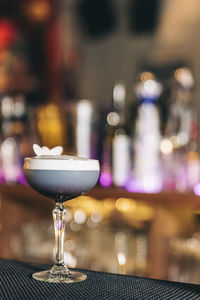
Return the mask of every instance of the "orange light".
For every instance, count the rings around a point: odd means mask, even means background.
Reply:
[[[31,1],[27,3],[26,2],[25,10],[24,8],[25,13],[31,21],[38,22],[38,23],[47,21],[49,18],[51,13],[51,9],[50,4],[47,0],[38,0],[34,1]]]
[[[65,130],[63,122],[62,124],[61,114],[59,109],[56,105],[52,104],[47,104],[49,105],[38,107],[37,111],[38,125],[38,129],[41,136],[42,142],[45,146],[46,145],[51,148],[56,146],[57,145],[63,145],[65,142]]]
[[[146,71],[142,72],[142,74],[140,76],[140,80],[141,78],[142,83],[144,83],[149,80],[154,80],[155,79],[155,75],[154,77],[153,73]]]
[[[127,211],[131,212],[135,210],[136,206],[136,202],[134,200],[126,198],[120,198],[116,201],[115,205],[117,209],[118,210],[122,212],[127,212]]]

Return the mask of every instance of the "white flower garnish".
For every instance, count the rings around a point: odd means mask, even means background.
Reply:
[[[61,146],[57,146],[51,149],[49,149],[49,148],[45,146],[41,147],[39,145],[35,144],[33,146],[34,153],[38,156],[45,155],[61,155],[63,151],[63,147]]]

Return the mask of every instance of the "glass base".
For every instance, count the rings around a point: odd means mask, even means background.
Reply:
[[[70,271],[66,268],[60,270],[56,270],[55,272],[55,267],[54,267],[49,270],[39,272],[35,273],[32,274],[32,277],[37,280],[52,283],[71,283],[84,281],[87,277],[88,276],[80,272]]]

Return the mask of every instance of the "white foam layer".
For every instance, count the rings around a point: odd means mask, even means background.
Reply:
[[[98,171],[99,169],[99,164],[98,160],[81,158],[72,156],[60,155],[62,156],[40,156],[28,158],[25,158],[24,163],[24,169],[41,170],[77,170],[92,171],[90,170]]]

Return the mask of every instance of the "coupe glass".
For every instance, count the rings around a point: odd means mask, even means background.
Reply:
[[[99,164],[98,160],[88,159],[63,155],[57,156],[53,155],[47,156],[42,155],[34,157],[25,158],[24,165],[24,171],[25,177],[28,183],[34,190],[47,197],[54,199],[56,203],[55,208],[53,211],[53,216],[55,235],[56,259],[55,265],[49,270],[39,272],[32,274],[33,278],[37,280],[55,283],[66,283],[79,282],[86,279],[86,275],[79,272],[70,271],[64,263],[64,249],[63,251],[65,228],[65,219],[66,211],[64,207],[64,202],[72,199],[86,192],[94,187],[99,177]]]

